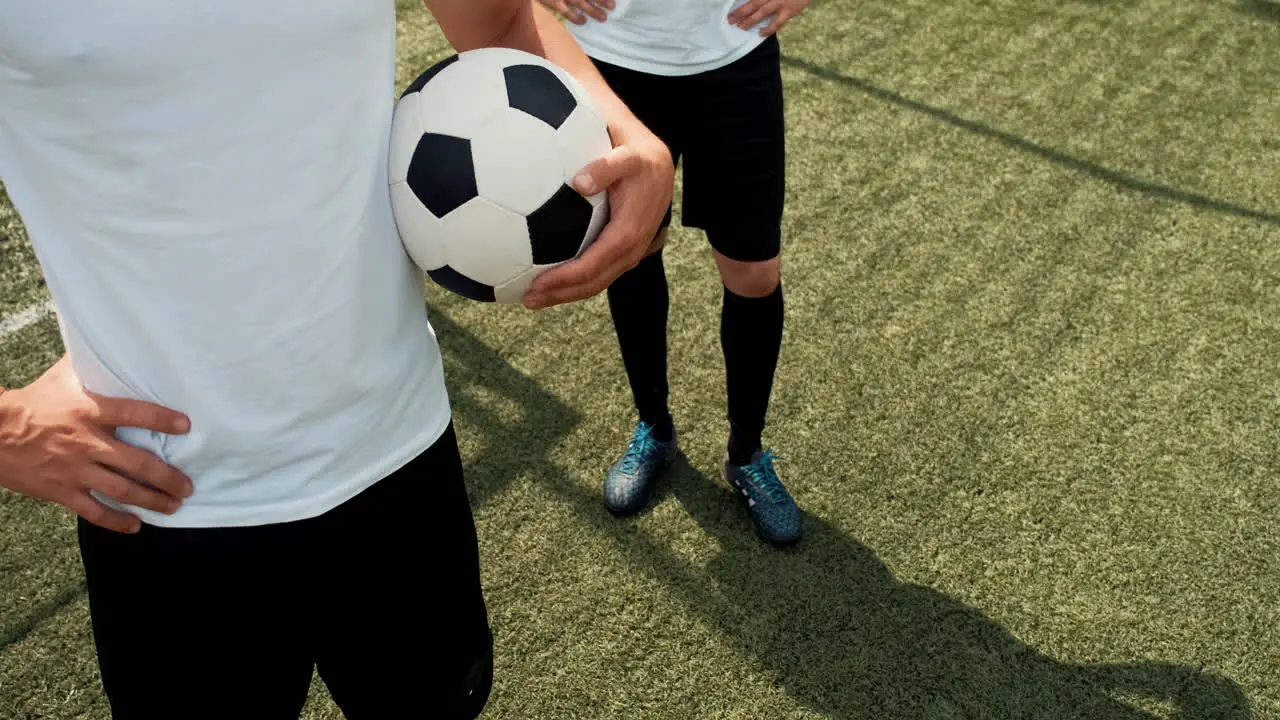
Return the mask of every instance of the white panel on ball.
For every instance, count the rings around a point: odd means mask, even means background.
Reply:
[[[472,140],[472,153],[477,186],[480,195],[516,213],[527,215],[541,207],[564,183],[560,169],[562,165],[556,131],[545,123],[521,111],[507,108],[489,118]]]
[[[570,185],[574,176],[588,165],[608,153],[613,148],[605,123],[586,107],[579,104],[569,116],[556,134],[556,142],[559,149],[564,170],[563,181]],[[602,192],[588,198],[594,206],[600,204],[606,196],[606,192]]]
[[[501,71],[483,71],[470,65],[460,56],[459,60],[445,68],[419,91],[419,110],[423,131],[468,139],[472,138],[476,128],[485,122],[491,114],[507,107],[505,83]],[[459,102],[459,98],[465,98],[465,102]]]
[[[388,179],[391,184],[405,181],[414,151],[423,133],[419,113],[419,96],[415,93],[411,93],[399,100],[395,107],[389,147],[389,158]]]
[[[398,182],[390,186],[391,205],[402,243],[411,259],[423,270],[434,270],[446,264],[444,240],[444,229],[440,220],[431,214],[405,182]]]
[[[494,288],[494,297],[496,302],[510,304],[520,304],[526,291],[535,279],[545,268],[531,267],[513,279]]]
[[[533,262],[525,217],[521,217],[481,197],[469,201],[452,212],[442,222],[446,240],[444,256],[447,265],[470,279],[492,286],[505,283],[530,268]]]

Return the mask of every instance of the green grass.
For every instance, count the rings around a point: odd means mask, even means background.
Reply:
[[[724,438],[723,380],[717,333],[719,287],[701,234],[677,228],[671,244],[673,405],[688,453],[651,510],[632,520],[613,520],[599,504],[599,478],[631,428],[629,397],[603,299],[541,313],[467,304],[432,288],[428,297],[444,348],[483,546],[484,576],[499,644],[491,718],[1280,718],[1280,92],[1280,10],[1264,0],[959,0],[820,2],[785,31],[790,160],[786,256],[787,331],[767,438],[783,455],[782,471],[809,516],[806,541],[788,553],[763,548],[714,472]],[[5,494],[0,510],[0,718],[107,718],[96,674],[70,517],[58,510]],[[0,309],[5,315],[42,298],[38,272],[11,213],[0,211]],[[0,385],[29,381],[60,352],[54,322],[48,318],[4,340]],[[403,2],[401,83],[449,51],[423,10]],[[318,682],[305,718],[339,718]]]

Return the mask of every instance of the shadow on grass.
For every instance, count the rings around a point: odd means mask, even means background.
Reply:
[[[835,720],[952,717],[1151,720],[1155,718],[1243,720],[1252,717],[1247,700],[1234,682],[1193,668],[1155,662],[1108,665],[1074,665],[1059,662],[1026,645],[977,610],[932,589],[898,580],[865,544],[818,518],[807,517],[806,538],[790,551],[772,551],[752,536],[734,494],[680,460],[665,477],[663,495],[678,502],[722,550],[705,568],[692,568],[662,545],[607,514],[597,496],[579,486],[539,450],[563,438],[582,418],[441,313],[433,316],[446,355],[460,432],[480,434],[487,449],[471,462],[469,479],[477,505],[494,496],[517,474],[529,475],[555,492],[592,532],[614,539],[621,558],[665,584],[692,610],[768,671],[775,682],[801,704]],[[517,426],[470,400],[472,382],[519,405],[522,416]]]
[[[1164,200],[1182,203],[1225,214],[1280,226],[1280,215],[1238,205],[1165,185],[1136,178],[1099,164],[1078,158],[973,120],[966,119],[947,110],[918,101],[860,78],[852,77],[804,59],[786,56],[782,60],[783,64],[821,79],[864,93],[881,101],[927,115],[955,127],[992,140],[1012,149],[1031,154],[1053,163],[1124,189]],[[1242,8],[1255,14],[1280,21],[1280,5],[1262,0],[1243,0]]]
[[[460,439],[479,439],[480,447],[477,452],[467,454],[465,471],[472,507],[481,507],[520,476],[544,477],[559,472],[545,453],[560,443],[582,419],[579,414],[512,367],[498,354],[456,323],[442,310],[431,308],[430,319],[436,332],[444,362],[447,385]],[[518,409],[519,420],[503,417],[488,399],[496,396]]]
[[[0,654],[6,649],[23,641],[33,631],[62,612],[81,599],[87,593],[83,580],[67,587],[49,599],[35,606],[22,616],[14,621],[0,625]]]
[[[1240,11],[1260,19],[1275,23],[1280,23],[1280,0],[1242,0],[1236,7]]]
[[[806,517],[806,536],[801,545],[788,552],[770,551],[745,531],[745,516],[726,510],[738,506],[735,494],[682,462],[668,476],[670,493],[723,550],[707,567],[702,591],[685,599],[772,672],[777,682],[799,701],[831,718],[913,718],[938,717],[1150,719],[1158,716],[1137,708],[1160,707],[1179,720],[1251,718],[1248,702],[1234,682],[1192,668],[1157,662],[1110,665],[1076,665],[1061,663],[1018,640],[998,624],[955,599],[926,587],[898,580],[867,546],[818,518]],[[668,574],[681,571],[654,547],[655,570]]]

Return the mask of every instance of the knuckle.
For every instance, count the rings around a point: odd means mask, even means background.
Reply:
[[[87,484],[87,489],[97,490],[107,496],[120,501],[125,501],[129,495],[130,484],[123,478],[116,474],[102,468],[98,473],[95,473],[95,478]]]
[[[165,485],[175,494],[181,495],[185,495],[189,494],[191,487],[190,482],[187,477],[175,468],[166,465],[163,472]]]
[[[169,412],[154,406],[141,404],[134,407],[134,419],[137,427],[158,430],[166,429],[173,425],[173,421]]]
[[[163,469],[160,462],[155,458],[147,453],[141,451],[133,455],[129,462],[129,472],[139,479],[149,479],[158,478],[163,476]]]
[[[112,403],[101,405],[96,418],[99,422],[114,426],[132,426],[137,424],[136,411],[130,404],[121,402],[110,402]]]
[[[157,502],[157,494],[135,483],[126,483],[118,500],[125,504],[152,509],[159,509]]]
[[[125,411],[127,417],[139,427],[152,427],[158,422],[163,421],[163,413],[157,407],[141,402],[132,402],[127,405]]]
[[[88,424],[96,422],[101,414],[98,406],[90,403],[75,406],[68,411],[68,415],[73,422],[80,424]]]
[[[131,528],[130,523],[111,513],[101,524],[108,529],[118,532],[128,532]]]
[[[134,504],[135,496],[135,486],[131,483],[122,479],[118,479],[107,483],[107,487],[103,489],[104,494],[120,502],[128,504]]]
[[[113,453],[114,449],[110,440],[96,433],[83,440],[84,454],[86,458],[95,460],[108,458]]]
[[[149,476],[151,483],[164,491],[171,494],[181,493],[185,488],[185,478],[178,470],[155,458],[152,462],[152,468]]]
[[[99,519],[96,523],[105,528],[118,532],[127,532],[132,529],[132,524],[128,517],[120,513],[103,508]]]

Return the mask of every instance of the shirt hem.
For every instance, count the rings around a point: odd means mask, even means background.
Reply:
[[[159,527],[192,529],[222,527],[248,527],[302,521],[322,515],[338,507],[402,468],[438,442],[448,429],[452,416],[451,411],[443,414],[442,420],[404,446],[406,450],[398,454],[389,462],[374,467],[353,480],[314,497],[266,506],[218,508],[220,509],[195,508],[169,515],[113,502],[106,498],[98,498],[110,507],[135,515],[145,523]]]
[[[586,54],[592,59],[637,72],[670,77],[686,77],[716,70],[731,64],[743,58],[769,38],[757,35],[751,42],[745,42],[730,53],[714,60],[691,64],[677,63],[661,63],[643,60],[613,52],[593,44],[580,38],[576,38]]]

